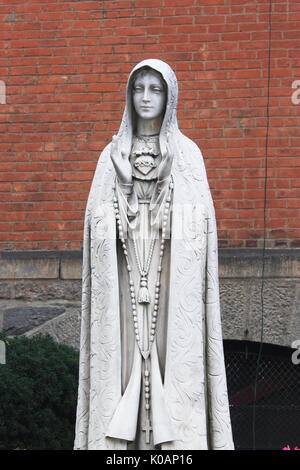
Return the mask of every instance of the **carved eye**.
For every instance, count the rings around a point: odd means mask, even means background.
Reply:
[[[152,86],[151,88],[153,92],[158,93],[162,93],[164,91],[163,88],[162,88],[158,86]]]
[[[142,92],[143,91],[143,87],[139,85],[135,85],[133,89],[134,89],[134,92]]]

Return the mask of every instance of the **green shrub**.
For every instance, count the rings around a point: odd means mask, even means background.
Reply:
[[[0,450],[9,449],[17,449],[40,450],[49,449],[54,450],[73,449],[78,379],[78,353],[70,347],[55,343],[50,336],[37,336],[32,338],[20,337],[9,339],[2,336],[0,338],[6,342],[6,365],[0,364]]]

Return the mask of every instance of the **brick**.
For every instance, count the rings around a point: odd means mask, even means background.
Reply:
[[[220,0],[209,0],[203,4],[189,0],[173,0],[169,2],[141,0],[134,5],[129,1],[105,1],[105,8],[99,8],[99,1],[75,2],[54,2],[29,0],[26,4],[17,0],[13,5],[18,21],[12,21],[8,7],[0,5],[0,14],[5,15],[0,34],[0,43],[3,53],[0,62],[0,73],[8,84],[7,105],[0,117],[1,145],[1,205],[0,249],[69,249],[81,246],[81,227],[87,195],[100,151],[117,131],[122,114],[127,74],[138,60],[155,55],[170,63],[176,71],[180,87],[179,122],[184,132],[198,143],[203,152],[211,187],[215,198],[218,224],[222,229],[221,245],[226,246],[255,248],[261,240],[261,213],[264,193],[268,54],[268,6],[264,3],[254,5],[237,2],[229,5]],[[299,7],[294,3],[287,5],[284,1],[273,4],[272,22],[270,107],[267,193],[268,199],[268,242],[277,247],[298,247],[299,236],[293,231],[299,197],[299,108],[291,103],[292,81],[297,79],[297,60]],[[252,219],[247,228],[239,225],[250,212]]]

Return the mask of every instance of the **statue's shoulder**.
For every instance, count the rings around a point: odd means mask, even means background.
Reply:
[[[180,145],[185,155],[188,155],[191,159],[195,158],[197,159],[201,158],[202,160],[202,153],[200,149],[197,144],[193,140],[182,133],[180,131]]]
[[[98,165],[107,163],[108,159],[109,161],[110,154],[110,150],[112,142],[109,142],[104,148],[101,152],[98,161]]]
[[[90,210],[95,201],[102,190],[101,189],[103,185],[103,181],[107,180],[107,175],[112,172],[112,164],[110,156],[110,152],[111,142],[104,147],[104,148],[100,154],[96,167],[93,178],[91,186],[87,205]]]
[[[110,154],[111,142],[109,142],[104,148],[101,152],[98,159],[94,175],[94,180],[99,178],[103,174],[106,169],[112,165]]]

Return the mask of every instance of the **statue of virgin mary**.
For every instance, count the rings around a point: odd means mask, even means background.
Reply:
[[[119,132],[101,153],[90,191],[85,217],[84,234],[80,362],[75,449],[161,449],[166,450],[233,449],[221,328],[219,298],[217,236],[214,209],[201,152],[195,143],[181,133],[177,125],[176,111],[178,90],[176,77],[172,69],[161,60],[149,59],[135,66],[128,79],[125,109]]]

